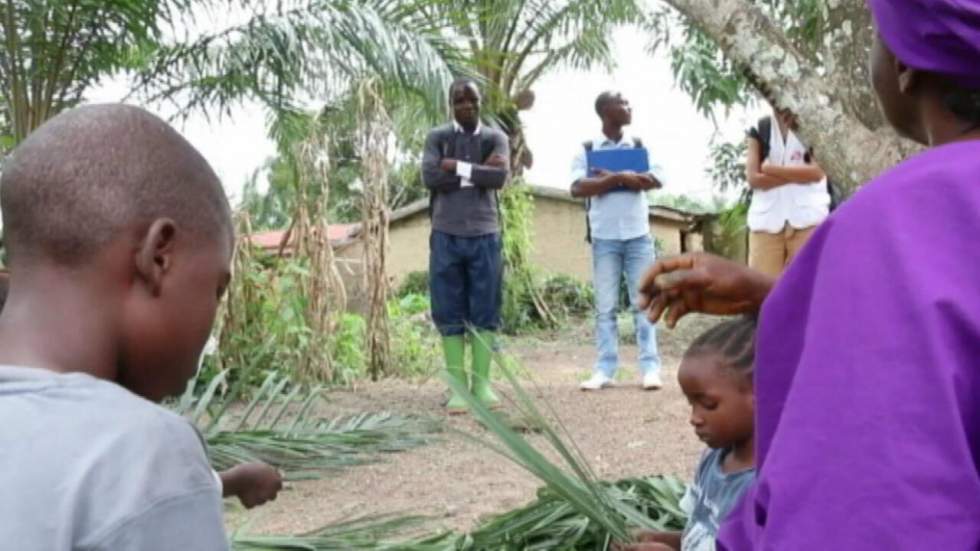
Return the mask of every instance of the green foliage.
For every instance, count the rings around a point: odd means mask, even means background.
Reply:
[[[745,162],[747,147],[746,141],[742,140],[736,143],[716,142],[711,144],[710,155],[711,162],[705,170],[706,175],[710,177],[716,188],[721,191],[736,190],[746,185],[746,166]]]
[[[228,371],[222,371],[204,386],[199,378],[190,382],[183,396],[172,407],[196,425],[207,442],[212,468],[220,471],[245,462],[263,462],[283,470],[288,479],[318,478],[328,471],[375,461],[382,454],[403,451],[425,444],[439,427],[431,421],[385,413],[365,413],[328,420],[317,417],[317,407],[322,400],[321,387],[310,387],[294,383],[287,377],[273,371],[260,370],[254,364],[247,369],[258,375],[265,373],[261,385],[252,388],[247,381],[253,380],[250,373],[227,386]],[[247,398],[247,404],[238,402]]]
[[[651,52],[666,48],[670,59],[675,82],[680,89],[689,95],[700,113],[713,119],[717,108],[721,107],[726,110],[738,105],[746,105],[753,99],[748,84],[741,70],[723,56],[715,42],[696,26],[673,11],[665,8],[660,8],[646,21],[646,27],[652,33]],[[681,36],[676,38],[671,31],[680,28]]]
[[[241,202],[239,208],[248,213],[252,221],[252,225],[255,230],[277,230],[285,228],[289,225],[295,192],[293,188],[294,184],[295,172],[290,165],[284,162],[279,158],[268,160],[263,168],[257,170],[251,175],[243,186]],[[259,191],[259,176],[265,174],[269,188],[263,192]]]
[[[841,90],[850,110],[871,129],[883,124],[870,88],[867,84],[867,59],[873,33],[866,4],[858,0],[831,2],[824,0],[749,0],[774,22],[776,28],[783,30],[787,42],[807,60],[808,64],[820,70],[839,69],[845,89]],[[650,51],[666,48],[670,57],[675,80],[680,88],[689,94],[700,112],[713,117],[717,110],[751,103],[757,94],[770,98],[762,83],[752,82],[745,70],[725,58],[715,42],[698,28],[697,24],[671,9],[657,6],[644,22],[644,26],[651,34]],[[834,34],[842,24],[854,30],[848,35]]]
[[[363,345],[366,328],[366,322],[362,316],[350,313],[343,313],[341,317],[332,340],[332,358],[335,366],[339,366],[343,372],[349,373],[353,376],[344,382],[353,383],[356,377],[360,377],[367,373],[367,360]]]
[[[787,37],[793,45],[803,52],[815,52],[823,47],[823,39],[832,30],[829,10],[826,0],[754,0],[770,17],[783,24]],[[811,54],[814,58],[819,56]]]
[[[554,326],[557,321],[541,297],[537,282],[538,275],[531,261],[531,256],[533,249],[533,237],[532,233],[534,201],[530,188],[521,181],[515,181],[500,194],[503,228],[502,235],[503,241],[504,281],[502,311],[503,330],[509,333],[516,333],[528,329]]]
[[[348,550],[449,551],[544,551],[558,549],[569,551],[602,551],[609,548],[610,539],[594,521],[578,512],[570,501],[545,487],[540,489],[536,499],[529,504],[485,519],[474,531],[465,534],[443,533],[413,537],[399,537],[400,532],[418,532],[419,517],[384,517],[360,519],[334,524],[300,536],[252,536],[238,532],[232,536],[232,548],[237,551]],[[599,483],[622,506],[636,510],[667,530],[682,531],[687,518],[679,506],[685,489],[684,484],[673,477],[654,476]]]
[[[438,363],[439,355],[439,337],[428,317],[430,306],[429,296],[422,294],[408,294],[398,298],[391,299],[388,303],[389,327],[391,338],[392,371],[401,377],[420,377],[430,375]]]
[[[249,17],[236,25],[204,27],[208,30],[183,41],[158,44],[146,66],[138,74],[139,86],[150,99],[173,101],[185,109],[205,108],[224,113],[244,97],[256,99],[275,112],[296,107],[300,97],[317,97],[330,101],[348,92],[350,83],[369,76],[379,78],[404,97],[421,96],[429,99],[433,115],[443,112],[438,106],[445,105],[446,91],[454,73],[463,72],[457,52],[442,34],[442,27],[417,19],[402,3],[385,0],[291,0],[276,2],[252,1],[241,2]]]
[[[326,383],[348,385],[366,376],[366,358],[363,343],[367,324],[361,315],[350,313],[342,314],[327,341],[327,350],[317,350],[318,343],[312,338],[313,331],[304,317],[306,299],[300,291],[298,278],[304,271],[302,262],[289,258],[264,260],[269,265],[236,274],[235,278],[244,281],[249,290],[249,301],[240,305],[247,321],[222,335],[220,361],[209,358],[201,374],[201,383],[209,382],[221,369],[229,369],[232,381],[247,371],[245,367],[255,364],[262,370],[272,370],[291,376],[296,375],[296,367],[311,354],[329,354],[332,376]],[[388,304],[392,345],[392,365],[394,372],[401,376],[413,377],[430,374],[438,356],[438,339],[428,319],[429,301],[427,295],[409,294],[391,299]],[[251,385],[261,383],[252,376]]]
[[[559,463],[552,462],[504,419],[489,409],[470,392],[466,385],[445,373],[443,378],[455,393],[465,400],[471,413],[487,430],[488,436],[464,434],[470,438],[513,462],[541,480],[545,485],[547,492],[564,502],[574,514],[586,519],[584,526],[577,524],[581,529],[588,530],[589,536],[600,543],[599,549],[604,549],[612,540],[629,541],[631,527],[664,531],[667,522],[674,522],[669,518],[652,518],[634,502],[624,500],[620,489],[600,481],[560,420],[553,422],[537,406],[531,396],[508,370],[500,369],[509,381],[512,392],[509,401],[517,416],[530,420],[539,430],[544,442],[559,459]],[[555,418],[554,412],[550,410],[551,418]]]
[[[431,120],[443,116],[447,89],[453,75],[467,72],[457,48],[446,38],[444,22],[421,19],[402,2],[383,0],[294,0],[271,2],[260,0],[117,0],[70,2],[45,0],[8,2],[0,10],[0,30],[3,66],[0,70],[0,96],[6,100],[0,128],[9,127],[15,143],[53,115],[81,101],[87,89],[121,72],[130,76],[130,90],[149,101],[173,103],[184,115],[195,109],[210,117],[228,114],[242,99],[256,100],[274,112],[294,110],[303,98],[316,97],[331,101],[349,92],[350,82],[370,76],[385,81],[389,94],[411,102]]]
[[[698,214],[703,214],[717,211],[716,205],[703,201],[691,196],[687,195],[664,193],[659,193],[654,196],[653,203],[656,205],[681,210]]]
[[[243,191],[242,209],[250,213],[255,229],[281,229],[287,226],[295,207],[299,175],[294,148],[313,132],[328,136],[323,157],[328,166],[326,175],[315,174],[305,198],[311,206],[317,204],[328,183],[330,196],[327,217],[334,222],[351,223],[360,222],[363,193],[361,176],[363,168],[360,156],[355,148],[359,130],[353,95],[345,95],[318,113],[280,109],[269,121],[269,134],[277,141],[279,153],[267,161],[264,167],[250,178]],[[427,196],[417,163],[424,135],[435,120],[419,111],[420,97],[394,102],[389,111],[394,123],[395,150],[399,153],[390,159],[391,167],[388,173],[388,207],[393,210]],[[258,182],[260,175],[266,178],[266,188],[260,192]],[[310,127],[315,118],[320,127]]]
[[[231,548],[235,551],[434,551],[456,551],[455,536],[451,534],[442,534],[406,539],[397,537],[400,532],[416,529],[423,518],[415,517],[383,516],[357,519],[330,525],[305,534],[294,536],[266,535],[250,535],[240,531],[232,535]]]
[[[541,297],[551,311],[558,319],[563,320],[584,316],[592,312],[594,303],[594,291],[593,286],[566,275],[556,275],[546,279],[541,286]]]
[[[579,550],[601,550],[607,548],[608,536],[590,518],[578,512],[571,502],[546,487],[540,490],[535,501],[523,507],[492,517],[468,535],[464,549],[496,549],[547,550],[556,549]],[[687,518],[678,504],[685,490],[684,484],[671,477],[656,476],[648,478],[626,479],[611,483],[601,483],[602,487],[624,506],[633,508],[668,530],[682,531]]]
[[[487,78],[492,97],[508,100],[517,92],[530,88],[540,76],[548,71],[564,68],[584,69],[597,65],[609,67],[614,64],[608,38],[615,26],[636,22],[643,16],[638,2],[631,0],[615,0],[599,3],[589,0],[569,0],[561,3],[548,0],[484,0],[476,2],[451,0],[433,4],[431,8],[420,13],[423,17],[437,17],[448,21],[459,34],[469,38],[467,57],[475,63],[479,73]]]
[[[14,142],[19,143],[36,127],[59,112],[80,102],[86,90],[118,71],[137,69],[143,58],[142,53],[155,48],[168,28],[182,23],[195,6],[211,3],[207,0],[115,0],[72,2],[49,0],[7,2],[0,9],[0,34],[3,38],[0,68],[0,94],[5,104],[4,118]]]
[[[228,308],[220,345],[220,361],[212,364],[212,369],[230,369],[233,379],[255,360],[261,362],[259,369],[272,369],[289,376],[296,376],[300,365],[305,363],[328,364],[332,353],[338,353],[338,361],[333,362],[328,384],[349,384],[363,375],[363,359],[355,355],[359,345],[352,345],[349,340],[357,338],[357,327],[345,318],[330,339],[318,338],[306,317],[308,297],[303,293],[302,279],[308,275],[307,261],[301,258],[268,256],[239,265],[233,279]]]
[[[747,260],[746,256],[748,252],[747,233],[747,216],[749,203],[744,195],[741,200],[729,208],[720,212],[716,222],[713,226],[713,230],[709,242],[709,251],[731,259],[743,262]]]
[[[403,297],[407,295],[425,295],[429,293],[429,274],[425,269],[420,271],[414,271],[407,274],[395,294],[396,297]]]

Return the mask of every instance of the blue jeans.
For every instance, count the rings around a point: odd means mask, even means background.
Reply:
[[[639,352],[639,367],[643,374],[660,372],[660,362],[657,349],[655,328],[637,306],[639,280],[655,258],[651,237],[647,235],[628,240],[593,239],[593,275],[596,294],[596,335],[598,358],[594,368],[612,378],[618,367],[618,335],[617,318],[621,278],[626,277],[631,309],[634,319],[636,336]]]

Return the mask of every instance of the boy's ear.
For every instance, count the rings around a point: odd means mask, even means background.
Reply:
[[[138,275],[147,283],[153,296],[159,296],[162,288],[162,282],[165,275],[172,267],[177,230],[175,222],[168,218],[162,218],[154,221],[149,227],[144,235],[137,252],[135,262]]]

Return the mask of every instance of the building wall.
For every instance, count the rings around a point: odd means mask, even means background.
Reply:
[[[587,282],[591,280],[592,261],[590,245],[585,242],[586,226],[584,209],[581,204],[549,197],[535,196],[535,218],[533,223],[534,251],[532,258],[535,265],[547,274],[566,274]],[[428,270],[430,221],[426,210],[392,223],[389,236],[390,244],[388,267],[392,288],[396,289],[410,272]],[[355,311],[362,309],[363,300],[362,259],[363,251],[361,241],[357,240],[336,250],[337,259],[347,290],[351,309]],[[651,233],[662,247],[661,254],[679,254],[682,249],[684,223],[657,218],[650,221]],[[691,250],[691,244],[701,242],[695,234],[688,234],[687,250]]]
[[[428,270],[429,256],[429,237],[431,229],[430,221],[427,210],[393,224],[389,235],[390,247],[388,258],[389,274],[393,279],[396,286],[400,284],[406,275],[414,271]]]
[[[585,211],[583,205],[563,200],[538,196],[535,200],[534,240],[535,244],[533,260],[538,267],[550,273],[572,275],[583,281],[590,281],[592,269],[591,247],[585,240],[586,230]],[[683,223],[657,218],[650,221],[651,234],[661,245],[661,254],[679,254],[682,250],[682,232],[687,225]]]
[[[591,280],[591,254],[590,245],[585,242],[586,228],[584,206],[570,202],[536,196],[534,209],[535,217],[533,226],[534,248],[532,260],[536,266],[548,273],[571,275],[583,281]]]
[[[387,261],[389,280],[392,290],[397,289],[407,275],[414,271],[423,271],[428,269],[430,223],[427,211],[424,211],[393,223],[389,232],[389,250]],[[353,311],[359,312],[364,309],[365,299],[363,285],[363,242],[359,238],[335,250],[337,262],[348,294],[349,307]]]

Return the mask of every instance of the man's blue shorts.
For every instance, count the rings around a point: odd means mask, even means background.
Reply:
[[[501,253],[502,245],[500,234],[491,234],[473,237],[461,237],[433,230],[430,236],[430,254],[429,277],[433,319],[442,336],[461,335],[470,327],[480,330],[497,331],[500,326],[500,311],[502,299],[502,282],[503,266]]]

